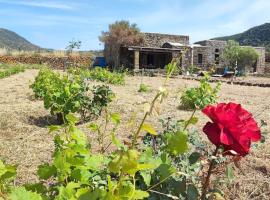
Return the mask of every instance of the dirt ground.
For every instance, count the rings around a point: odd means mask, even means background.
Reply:
[[[34,100],[29,85],[37,74],[38,70],[28,70],[25,72],[0,80],[0,158],[9,163],[18,165],[18,177],[15,184],[37,181],[35,174],[38,165],[45,162],[49,162],[54,148],[53,143],[53,136],[49,134],[46,126],[54,122],[48,111],[43,108],[43,102]],[[270,143],[269,139],[270,125],[270,88],[265,88],[246,86],[230,85],[223,83],[221,87],[219,102],[234,102],[241,103],[243,107],[252,112],[258,122],[262,120],[266,121],[268,125],[263,127],[263,131],[267,133],[268,140],[254,149],[251,153],[242,160],[242,170],[236,169],[234,182],[230,187],[226,187],[224,190],[229,199],[239,199],[243,200],[252,199],[270,199]],[[137,120],[141,119],[145,102],[151,101],[155,94],[155,92],[164,81],[163,77],[127,77],[125,86],[111,86],[117,97],[112,104],[110,109],[114,112],[120,113],[123,121],[127,120],[132,116],[137,116]],[[179,105],[179,93],[186,87],[191,87],[199,84],[197,81],[185,80],[179,79],[171,79],[167,84],[169,95],[162,105],[160,118],[186,119],[190,116],[190,112],[177,109]],[[141,82],[151,86],[152,91],[148,93],[138,93],[137,91]],[[119,128],[118,135],[123,138],[129,135],[129,129],[124,125]],[[202,114],[198,112],[197,115],[200,119],[197,128],[201,129],[203,125],[208,119]],[[160,122],[154,118],[150,118],[149,121],[154,124],[156,128],[160,128]],[[87,131],[86,125],[81,125],[82,129]]]

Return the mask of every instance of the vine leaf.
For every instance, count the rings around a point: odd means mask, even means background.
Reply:
[[[186,133],[184,132],[178,131],[177,133],[173,134],[169,134],[168,136],[167,145],[166,149],[171,153],[174,155],[178,155],[184,153],[188,150],[188,138]]]
[[[38,170],[37,173],[40,179],[42,179],[46,180],[51,177],[55,175],[57,172],[57,168],[56,170],[55,166],[51,166],[48,163],[38,166]]]
[[[42,200],[42,198],[39,194],[29,191],[28,191],[23,187],[19,187],[14,189],[13,189],[10,195],[9,194],[9,199],[12,200],[20,200],[24,199],[31,200]]]
[[[194,185],[189,185],[187,191],[187,199],[190,200],[197,200],[199,196],[199,193],[197,189]]]
[[[156,136],[157,135],[158,135],[156,131],[154,129],[151,124],[146,124],[145,122],[142,126],[142,130],[146,131],[151,134]]]

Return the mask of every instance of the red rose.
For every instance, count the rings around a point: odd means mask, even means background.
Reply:
[[[261,133],[259,128],[251,113],[242,108],[240,104],[230,103],[221,103],[216,106],[209,105],[202,110],[214,123],[209,122],[204,126],[203,130],[211,142],[217,146],[223,145],[224,150],[228,153],[233,154],[237,154],[241,156],[245,156],[249,152],[251,141],[254,142],[261,140]]]

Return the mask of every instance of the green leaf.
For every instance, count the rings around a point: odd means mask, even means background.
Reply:
[[[200,153],[196,152],[194,152],[189,156],[188,160],[189,158],[189,162],[191,166],[192,165],[196,163],[200,158]]]
[[[168,164],[161,164],[157,169],[157,171],[160,176],[160,180],[163,180],[170,176],[177,171],[176,170],[176,169],[172,166]]]
[[[75,124],[79,121],[77,117],[76,117],[72,114],[67,114],[65,117],[67,120],[69,124]]]
[[[36,183],[34,184],[26,184],[23,186],[27,189],[26,190],[34,192],[41,194],[46,192],[47,190],[47,188],[41,183]]]
[[[194,125],[198,122],[198,118],[196,117],[192,117],[189,122],[189,123]]]
[[[52,125],[50,126],[49,127],[49,133],[57,131],[62,127],[57,125]]]
[[[146,124],[145,122],[142,126],[142,130],[146,131],[151,134],[156,136],[157,135],[158,135],[156,131],[154,129],[151,124]]]
[[[147,192],[140,190],[135,190],[134,192],[133,199],[138,200],[144,199],[148,197],[149,197],[149,196],[148,192]]]
[[[0,181],[3,180],[11,178],[14,178],[15,177],[17,173],[16,172],[16,166],[6,165],[4,165],[2,161],[0,160],[2,163],[2,165],[0,162]]]
[[[149,187],[151,183],[151,178],[152,180],[151,173],[148,171],[140,171],[140,175],[142,176],[143,180],[147,187],[148,186]]]
[[[185,153],[188,149],[188,138],[185,132],[181,132],[179,131],[174,134],[169,134],[168,137],[166,149],[172,154],[175,155],[177,155]]]
[[[119,152],[117,156],[110,162],[108,166],[110,171],[114,173],[118,173],[121,171],[128,174],[133,175],[138,171],[139,171],[138,166],[138,152],[135,150],[129,150],[127,151],[123,151]]]
[[[55,167],[56,166],[51,166],[48,163],[38,166],[38,170],[37,173],[40,179],[42,179],[46,180],[50,178],[51,177],[56,175],[57,171]]]
[[[98,125],[94,123],[90,123],[92,124],[89,124],[88,128],[95,132],[96,131],[99,129]]]
[[[226,175],[230,183],[231,181],[232,183],[232,181],[234,177],[233,170],[231,166],[229,165],[227,165],[226,168]]]
[[[5,165],[4,164],[2,160],[0,160],[0,177],[4,174],[5,174],[7,170]]]
[[[124,146],[123,145],[120,141],[116,136],[114,132],[112,132],[111,135],[112,139],[112,143],[118,147],[116,148],[120,148]]]
[[[197,189],[194,185],[189,185],[187,191],[187,200],[197,200],[199,196],[199,193]]]
[[[28,191],[23,187],[19,187],[14,189],[13,189],[10,194],[9,196],[9,200],[42,200],[42,198],[39,194],[29,191]]]
[[[98,171],[102,165],[104,160],[104,156],[100,154],[93,154],[87,161],[86,163],[88,168],[92,170],[94,170]]]
[[[121,120],[121,117],[119,113],[112,113],[111,116],[112,121],[116,124],[119,124]]]

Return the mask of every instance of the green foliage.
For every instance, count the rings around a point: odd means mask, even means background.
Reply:
[[[111,72],[106,69],[98,67],[97,67],[90,70],[80,69],[71,69],[69,72],[73,74],[75,74],[87,79],[94,80],[110,84],[117,85],[124,85],[125,83],[125,73]]]
[[[181,101],[181,105],[179,106],[183,109],[191,110],[196,109],[202,109],[206,106],[210,104],[216,103],[217,99],[217,95],[220,89],[220,83],[218,83],[216,87],[213,88],[208,81],[209,81],[209,77],[207,74],[200,82],[200,86],[195,88],[191,88],[184,91],[180,99]]]
[[[248,69],[250,69],[249,72],[252,68],[252,72],[254,71],[253,67],[257,60],[259,56],[255,49],[251,47],[242,47],[239,53],[238,66],[238,70],[240,74],[245,74]]]
[[[139,92],[145,93],[150,91],[150,87],[148,85],[141,83],[139,87],[138,93]]]
[[[5,66],[1,67],[0,65],[0,79],[5,78],[18,73],[26,71],[25,70],[25,68],[19,65],[13,65],[15,66],[11,66],[7,67]]]
[[[15,166],[7,165],[0,160],[0,194],[3,194],[8,193],[12,190],[12,182],[14,179],[16,175],[16,168]],[[0,196],[0,200],[1,199],[1,195]]]
[[[92,90],[93,96],[93,100],[92,98],[91,104],[89,108],[94,115],[98,116],[100,115],[103,108],[108,106],[109,103],[114,99],[115,95],[109,87],[110,86],[103,85],[101,86],[94,86]]]
[[[249,69],[251,69],[257,60],[259,55],[258,54],[254,48],[250,47],[241,47],[238,42],[232,41],[234,40],[229,40],[226,45],[224,49],[222,57],[224,61],[228,63],[230,68],[234,70],[236,68],[239,73],[240,71],[240,74],[245,74],[245,72]]]
[[[195,74],[197,73],[202,69],[194,65],[190,65],[187,69],[187,71],[191,74]]]
[[[63,123],[66,119],[66,115],[70,113],[74,113],[79,112],[83,120],[87,120],[91,118],[92,115],[99,116],[101,112],[103,107],[105,107],[112,101],[113,93],[108,86],[95,86],[92,91],[93,91],[93,100],[87,94],[90,89],[89,88],[84,80],[80,76],[74,75],[61,75],[52,71],[52,70],[45,68],[46,69],[41,69],[38,75],[35,79],[35,81],[30,87],[32,88],[36,98],[41,98],[44,102],[44,107],[50,110],[51,114],[58,116],[59,123]]]
[[[76,41],[77,40],[72,39],[69,43],[67,47],[65,48],[69,51],[67,52],[73,53],[71,52],[75,49],[79,50],[81,46],[81,42],[82,43],[80,40]]]
[[[23,187],[20,187],[13,189],[9,196],[9,199],[12,200],[21,200],[25,199],[30,200],[42,200],[42,198],[39,194],[29,191],[28,191]]]
[[[28,184],[23,187],[11,187],[7,180],[15,176],[15,167],[6,166],[0,161],[0,181],[5,180],[4,184],[0,182],[1,195],[14,199],[27,199],[82,200],[86,199],[101,200],[136,200],[151,199],[155,200],[184,199],[198,199],[202,188],[200,172],[203,168],[201,158],[209,155],[201,149],[205,149],[197,132],[191,132],[189,126],[196,124],[198,120],[193,113],[188,120],[179,120],[175,122],[170,120],[162,122],[163,130],[159,132],[147,121],[148,117],[153,115],[157,101],[161,103],[168,93],[166,89],[161,87],[149,105],[149,109],[145,111],[144,116],[138,127],[132,126],[129,131],[132,141],[122,142],[117,136],[117,130],[118,126],[127,124],[122,121],[119,113],[112,113],[106,108],[104,118],[98,122],[89,124],[89,129],[96,142],[95,150],[91,149],[92,144],[87,138],[87,134],[80,130],[76,125],[79,119],[72,114],[73,110],[65,113],[64,118],[64,124],[60,126],[50,126],[50,132],[54,134],[54,141],[55,147],[51,163],[45,163],[39,166],[37,173],[40,181],[33,184]],[[72,99],[89,108],[93,107],[106,107],[113,95],[108,86],[98,86],[93,89],[93,99],[85,104],[80,102],[83,95],[76,99],[78,94],[83,94],[83,78],[76,74],[62,76],[51,71],[43,72],[37,80],[36,85],[32,86],[36,92],[38,97],[52,99],[58,108],[62,109],[60,113],[64,113],[64,109],[72,109],[69,107],[65,108],[65,103]],[[210,95],[213,90],[207,82],[207,76],[201,83],[201,87],[195,89],[196,98],[192,98],[194,107],[202,108],[202,103],[196,103],[197,98],[205,99],[201,95],[206,93]],[[46,73],[55,79],[46,86],[42,85],[42,79],[46,79]],[[63,100],[64,104],[57,101],[63,97],[69,97]],[[231,171],[227,171],[228,177],[231,177]],[[142,145],[138,144],[143,136]]]

